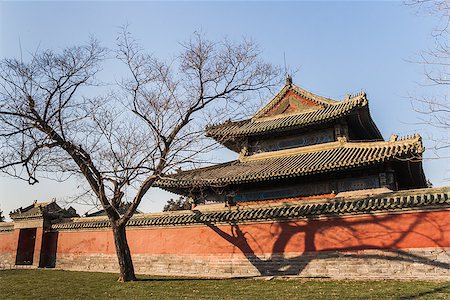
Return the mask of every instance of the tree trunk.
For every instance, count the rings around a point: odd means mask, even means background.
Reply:
[[[113,232],[116,250],[117,255],[119,264],[120,272],[120,276],[118,281],[122,282],[131,281],[135,281],[136,279],[134,271],[134,268],[129,247],[128,244],[126,234],[126,226],[124,225],[119,226],[113,225]]]

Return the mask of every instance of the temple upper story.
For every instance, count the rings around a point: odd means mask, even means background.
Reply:
[[[277,150],[335,141],[342,137],[351,140],[359,141],[368,140],[373,141],[384,140],[380,132],[370,116],[366,94],[362,92],[352,96],[348,95],[346,99],[338,101],[318,96],[295,85],[288,79],[283,87],[271,101],[257,112],[251,119],[233,122],[231,121],[221,124],[206,127],[206,134],[233,151],[240,153],[244,147],[251,153]]]
[[[155,184],[160,187],[172,192],[208,202],[245,202],[306,197],[318,195],[335,195],[345,192],[369,189],[405,190],[426,187],[426,181],[422,166],[423,147],[420,134],[400,138],[394,134],[386,142],[370,116],[367,95],[362,92],[340,101],[325,98],[309,92],[293,84],[289,76],[284,86],[267,104],[248,119],[240,121],[229,121],[222,124],[206,127],[206,135],[239,154],[236,160],[221,164],[166,175]]]

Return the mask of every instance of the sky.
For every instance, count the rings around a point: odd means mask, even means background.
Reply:
[[[15,57],[44,49],[60,50],[68,46],[81,44],[94,35],[104,46],[113,47],[119,26],[129,23],[129,29],[147,51],[160,58],[171,59],[180,49],[180,43],[187,40],[196,31],[203,31],[208,38],[215,40],[226,38],[238,41],[244,38],[251,38],[258,43],[263,52],[262,56],[266,61],[298,71],[293,76],[294,83],[316,94],[334,99],[344,99],[346,94],[350,94],[363,90],[367,93],[371,115],[386,140],[392,134],[406,135],[418,132],[422,134],[426,148],[431,148],[430,135],[439,135],[434,128],[418,124],[418,115],[411,109],[410,96],[425,93],[423,85],[424,79],[423,65],[413,63],[422,51],[433,47],[434,41],[430,34],[439,20],[434,16],[419,12],[401,2],[338,2],[284,2],[280,1],[220,2],[152,2],[148,1],[132,2],[105,1],[93,2],[7,2],[0,2],[0,59]],[[42,179],[39,184],[31,186],[26,183],[0,175],[0,208],[7,216],[12,209],[31,204],[33,200],[46,201],[55,198],[59,201],[75,194],[78,184],[74,179],[61,183]],[[450,159],[435,159],[430,151],[425,151],[424,168],[427,178],[436,186],[449,185],[450,171]],[[167,200],[177,196],[154,188],[146,195],[139,209],[144,212],[156,212],[161,210]],[[231,151],[222,149],[217,155],[224,160],[234,160],[237,155]],[[79,213],[84,213],[87,207],[75,206]]]

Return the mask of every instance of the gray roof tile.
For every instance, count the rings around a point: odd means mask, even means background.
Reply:
[[[241,159],[209,167],[180,172],[172,175],[168,175],[157,181],[155,185],[162,188],[194,188],[227,184],[237,184],[292,177],[296,177],[345,169],[360,167],[387,161],[404,160],[421,160],[423,148],[420,136],[416,135],[409,138],[394,141],[378,142],[336,142],[257,154],[245,157]]]

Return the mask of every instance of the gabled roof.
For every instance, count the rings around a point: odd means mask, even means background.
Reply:
[[[356,110],[367,105],[368,103],[365,95],[361,95],[326,107],[305,112],[285,115],[281,115],[280,117],[258,118],[235,122],[229,122],[219,125],[207,127],[206,132],[208,136],[220,138],[244,136],[249,135],[263,133],[268,133],[284,129],[298,128],[309,125],[321,123],[340,118],[351,113]]]
[[[20,208],[13,211],[10,214],[11,219],[16,220],[29,219],[42,218],[46,216],[50,216],[51,218],[56,217],[73,217],[78,216],[74,208],[70,207],[66,209],[61,208],[55,201],[49,202],[40,202],[34,201],[31,205],[24,208],[20,207]]]
[[[313,94],[295,85],[288,81],[278,94],[265,106],[258,111],[252,118],[246,120],[233,122],[229,121],[222,124],[209,126],[206,129],[206,135],[212,137],[226,145],[228,139],[239,137],[254,135],[267,134],[280,131],[285,131],[302,128],[327,122],[342,118],[354,113],[363,108],[366,108],[368,115],[368,103],[366,94],[362,92],[358,94],[341,101],[337,101]],[[382,137],[372,120],[369,125],[372,139],[382,139]]]
[[[167,190],[176,191],[180,189],[188,189],[212,186],[222,186],[279,179],[293,177],[297,177],[329,172],[345,169],[350,169],[390,161],[398,161],[402,160],[420,162],[422,158],[423,146],[419,135],[398,140],[394,138],[385,142],[353,142],[341,141],[290,149],[262,153],[244,157],[237,160],[205,168],[201,168],[170,175],[157,181],[156,185]],[[417,179],[421,186],[425,186],[424,178]]]
[[[267,104],[257,112],[255,114],[252,118],[254,120],[267,116],[270,111],[277,107],[285,101],[288,101],[293,98],[297,99],[303,103],[302,107],[297,107],[298,109],[294,112],[301,113],[310,110],[314,110],[326,107],[330,105],[337,104],[338,101],[316,95],[293,84],[291,80],[288,79],[283,87],[277,95]]]

